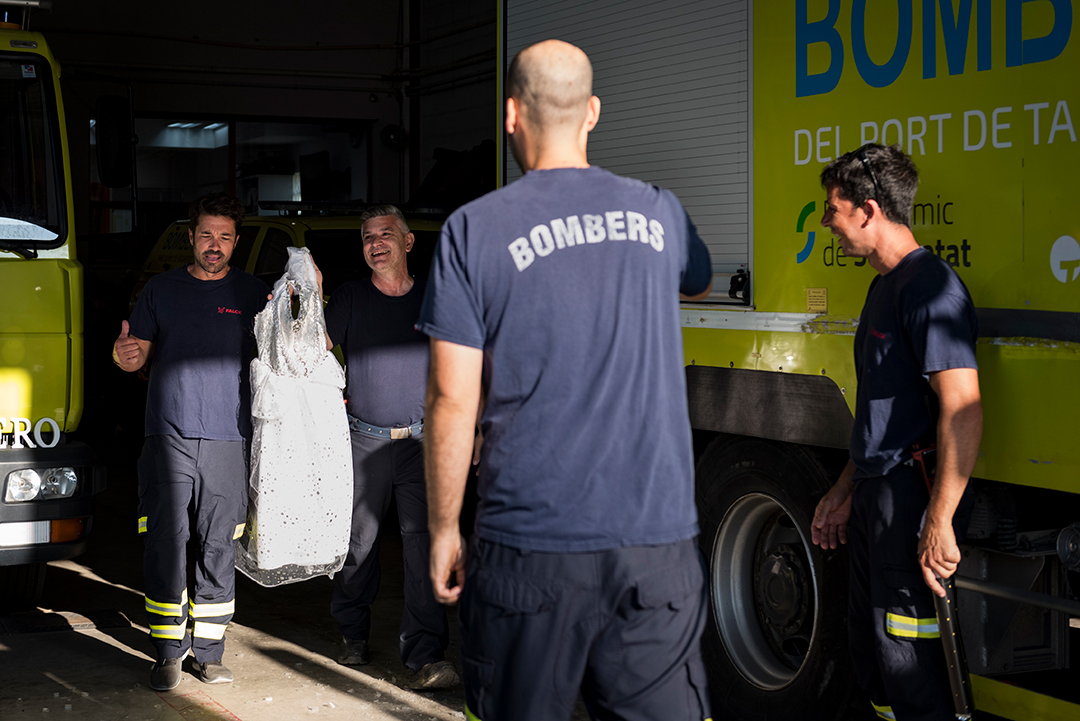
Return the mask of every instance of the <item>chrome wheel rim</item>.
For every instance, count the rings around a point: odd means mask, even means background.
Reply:
[[[784,688],[797,677],[813,644],[818,604],[816,570],[811,561],[809,542],[787,508],[774,497],[759,492],[742,496],[727,511],[716,532],[710,560],[710,593],[712,613],[723,645],[731,661],[747,681],[760,688],[772,691]]]

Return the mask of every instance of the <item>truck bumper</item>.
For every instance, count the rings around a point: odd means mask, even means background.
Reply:
[[[106,488],[105,466],[95,464],[95,455],[90,447],[81,443],[65,443],[52,448],[26,449],[11,449],[0,451],[0,566],[40,563],[74,557],[84,552],[92,525],[93,497]],[[68,467],[75,470],[79,482],[75,492],[70,498],[8,503],[4,501],[8,473],[23,468],[50,468]],[[71,520],[81,520],[81,528],[72,538]],[[63,540],[53,542],[62,521],[65,529]],[[20,537],[32,534],[33,542],[20,542]]]

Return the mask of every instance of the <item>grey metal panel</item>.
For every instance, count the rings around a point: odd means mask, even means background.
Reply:
[[[1024,310],[976,307],[979,326],[979,336],[993,338],[1035,338],[1080,343],[1080,313],[1057,311]]]
[[[690,420],[693,428],[838,449],[848,449],[853,419],[840,388],[829,377],[752,370],[692,365],[685,368]]]
[[[589,139],[590,163],[667,188],[679,197],[709,247],[715,273],[731,273],[750,264],[751,227],[751,155],[750,10],[748,0],[687,0],[665,3],[643,0],[506,0],[506,62],[527,45],[554,36],[580,46],[590,55],[594,68],[594,91],[602,100],[601,120]],[[507,183],[522,175],[507,152]]]

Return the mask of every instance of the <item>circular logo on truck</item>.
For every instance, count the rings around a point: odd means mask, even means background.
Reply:
[[[1050,258],[1051,270],[1058,281],[1065,283],[1075,280],[1080,276],[1080,243],[1070,235],[1063,235],[1057,239],[1051,250]]]
[[[797,264],[801,264],[809,258],[814,246],[816,232],[812,229],[809,233],[806,243],[802,250],[796,256]],[[800,234],[804,232],[804,225],[808,217],[815,211],[816,204],[813,200],[805,205],[800,214],[795,231]]]

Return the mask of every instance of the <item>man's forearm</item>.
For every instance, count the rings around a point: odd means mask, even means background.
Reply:
[[[982,410],[980,401],[976,399],[961,407],[957,408],[942,407],[937,436],[937,468],[928,510],[928,521],[951,524],[953,515],[963,495],[977,458],[982,429]]]
[[[440,396],[429,388],[429,395],[426,414],[424,450],[430,533],[434,534],[457,530],[467,477],[471,462],[474,439],[473,433],[476,409],[461,406],[445,396]]]
[[[466,482],[473,454],[475,425],[480,397],[480,372],[482,365],[482,351],[433,339],[427,394],[424,451],[429,517],[429,532],[434,535],[458,531],[458,524]]]
[[[977,373],[974,369],[955,369],[931,375],[931,385],[939,397],[940,409],[937,437],[937,469],[925,520],[919,543],[919,562],[925,584],[939,597],[945,597],[945,590],[938,579],[951,578],[962,559],[953,528],[953,517],[965,490],[978,453],[982,427],[982,412]]]
[[[930,378],[931,387],[938,396],[940,410],[937,434],[937,463],[935,481],[928,509],[927,522],[938,526],[951,525],[953,515],[966,487],[976,461],[982,433],[982,405],[977,371],[973,368],[957,368],[933,373]]]

